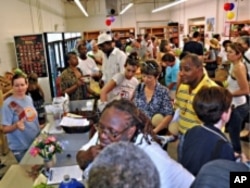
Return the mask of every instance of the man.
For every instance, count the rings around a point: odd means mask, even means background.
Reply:
[[[126,54],[122,51],[115,47],[112,47],[112,39],[111,35],[106,33],[103,33],[98,36],[98,45],[100,49],[104,52],[104,55],[102,69],[103,77],[102,75],[102,80],[104,83],[104,84],[111,80],[112,78],[115,74],[120,72],[124,72],[124,67],[126,60]]]
[[[150,188],[160,188],[160,183],[159,174],[154,164],[147,154],[141,149],[133,144],[129,142],[120,142],[111,144],[104,149],[96,158],[93,163],[92,167],[90,171],[89,178],[87,184],[89,188],[116,188],[125,187]]]
[[[146,51],[145,52],[146,60],[147,58],[152,59],[153,57],[153,43],[151,39],[151,35],[150,33],[146,33],[144,36],[143,40],[141,42],[141,48]]]
[[[179,158],[181,153],[180,149],[182,148],[183,134],[185,134],[187,130],[197,125],[201,125],[201,122],[194,110],[192,105],[194,97],[199,90],[203,86],[216,86],[216,83],[213,81],[204,73],[203,64],[201,60],[198,56],[194,54],[189,53],[184,57],[182,58],[180,66],[180,73],[179,71],[180,83],[181,83],[177,91],[175,100],[175,104],[176,114],[178,111],[179,115],[177,122],[170,124],[170,127],[176,125],[178,126],[179,133],[181,134],[180,138],[178,156]],[[172,129],[174,128],[169,128]]]
[[[91,57],[96,63],[99,68],[101,68],[103,59],[103,55],[104,55],[102,51],[98,48],[97,42],[96,40],[92,40],[90,43],[92,48],[92,50],[87,52],[87,56]]]
[[[119,48],[121,51],[123,46],[120,38],[120,34],[117,32],[115,32],[113,36],[113,41],[115,45],[115,47]]]
[[[196,54],[197,55],[202,58],[203,54],[203,45],[199,42],[200,40],[200,33],[197,31],[196,30],[193,34],[192,39],[186,43],[185,44],[183,50],[184,51]]]
[[[180,187],[184,188],[189,186],[195,178],[179,164],[168,156],[168,155],[160,146],[155,140],[157,140],[155,135],[153,134],[151,121],[143,112],[136,108],[136,106],[132,102],[125,99],[115,100],[108,104],[103,111],[99,120],[99,122],[96,128],[99,134],[95,134],[91,140],[85,145],[81,149],[77,154],[77,161],[79,165],[82,169],[86,169],[85,174],[88,169],[91,169],[91,165],[89,165],[98,155],[101,151],[105,147],[112,143],[121,141],[130,142],[142,149],[150,158],[153,162],[159,172],[161,188]]]
[[[86,43],[84,40],[80,45],[79,43],[78,49],[77,47],[79,53],[78,60],[78,66],[81,70],[84,76],[89,76],[96,80],[99,80],[97,79],[101,78],[101,73],[95,62],[91,57],[87,56],[87,48]]]

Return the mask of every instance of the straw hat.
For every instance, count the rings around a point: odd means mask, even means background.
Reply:
[[[210,38],[209,44],[210,42],[210,47],[217,49],[221,48],[220,47],[219,41],[217,39],[213,38],[211,40]]]

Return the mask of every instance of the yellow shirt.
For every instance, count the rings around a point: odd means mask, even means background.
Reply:
[[[183,134],[185,134],[187,130],[197,125],[199,125],[202,123],[201,122],[197,116],[192,106],[194,97],[203,85],[204,86],[217,86],[217,84],[213,81],[205,74],[203,79],[201,81],[197,86],[196,88],[191,91],[191,93],[189,93],[189,85],[185,84],[181,84],[178,89],[176,96],[175,107],[175,109],[179,108],[180,110],[180,112],[178,122],[179,132]]]

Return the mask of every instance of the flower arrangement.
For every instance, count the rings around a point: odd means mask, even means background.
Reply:
[[[33,146],[30,151],[30,154],[35,157],[36,156],[38,155],[42,157],[43,159],[47,160],[51,160],[54,154],[62,152],[63,148],[60,142],[56,141],[56,139],[54,136],[50,136],[46,134],[40,134],[42,135],[38,136],[34,142]]]

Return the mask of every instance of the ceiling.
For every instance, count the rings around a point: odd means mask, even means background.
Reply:
[[[167,3],[172,1],[176,1],[174,0],[119,0],[122,2],[134,2],[136,4],[151,3],[161,3],[165,2]],[[75,0],[63,0],[64,2],[68,2],[70,3],[74,1]],[[82,2],[94,1],[96,0],[79,0]],[[112,1],[116,1],[118,0],[114,0]]]

